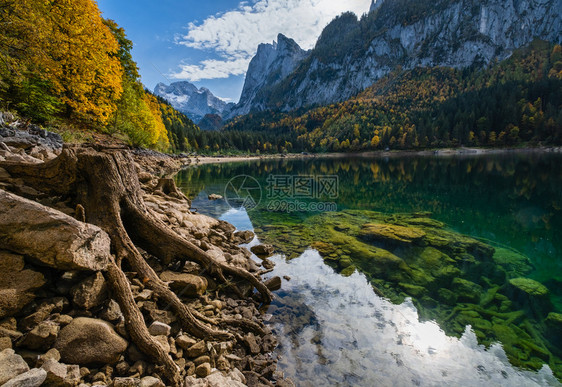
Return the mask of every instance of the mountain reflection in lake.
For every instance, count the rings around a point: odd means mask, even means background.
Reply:
[[[282,256],[276,257],[275,275],[288,275],[292,280],[283,282],[283,286],[270,310],[273,315],[271,322],[279,335],[280,345],[276,352],[279,357],[279,367],[300,386],[413,386],[446,385],[480,386],[485,385],[520,386],[559,385],[547,365],[537,373],[513,369],[499,343],[486,349],[478,344],[476,337],[469,327],[460,339],[447,336],[435,322],[420,322],[416,308],[408,300],[402,304],[395,305],[377,296],[364,275],[356,273],[349,277],[343,277],[324,264],[319,254],[313,250],[307,250],[301,257],[287,262]]]

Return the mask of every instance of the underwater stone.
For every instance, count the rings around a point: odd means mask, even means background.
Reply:
[[[457,296],[455,293],[448,289],[444,288],[440,288],[437,292],[438,298],[438,300],[445,304],[452,306],[456,305],[457,301]]]
[[[416,227],[407,227],[389,224],[379,224],[372,223],[363,225],[360,236],[366,239],[377,240],[391,242],[411,243],[424,237],[427,233]]]
[[[457,294],[458,300],[462,302],[479,303],[482,290],[482,287],[470,281],[460,278],[455,278],[452,282],[452,287]]]
[[[510,280],[509,281],[510,285],[520,291],[532,297],[546,297],[549,291],[545,286],[538,282],[534,280],[527,278],[515,278]]]
[[[548,333],[559,343],[562,339],[562,314],[552,312],[548,314],[548,315],[545,321],[546,325],[548,329]]]
[[[508,281],[508,289],[509,295],[513,302],[517,304],[528,312],[530,312],[532,317],[541,319],[548,314],[548,312],[552,311],[552,306],[550,302],[548,288],[536,281],[528,278],[515,278]]]

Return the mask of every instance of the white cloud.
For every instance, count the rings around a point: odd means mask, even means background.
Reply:
[[[205,79],[220,79],[227,78],[232,75],[241,75],[246,73],[251,58],[234,58],[231,60],[205,60],[196,65],[186,64],[180,65],[180,72],[169,74],[170,78],[188,80],[192,82],[196,82]]]
[[[243,1],[237,9],[210,17],[199,24],[189,23],[187,34],[177,37],[176,43],[192,48],[212,51],[220,55],[224,60],[206,60],[197,65],[181,65],[182,71],[172,77],[191,80],[222,78],[234,75],[244,74],[247,69],[247,65],[260,43],[271,42],[281,33],[295,40],[301,47],[308,49],[313,47],[323,28],[336,16],[348,10],[360,15],[368,11],[371,0],[254,0],[251,4]],[[241,70],[243,62],[246,66]]]

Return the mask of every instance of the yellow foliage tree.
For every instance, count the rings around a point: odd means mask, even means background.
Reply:
[[[0,8],[0,82],[5,100],[13,99],[15,104],[22,103],[20,95],[29,94],[26,89],[31,85],[56,99],[58,103],[63,105],[67,117],[106,125],[116,108],[116,104],[122,92],[121,81],[123,70],[118,58],[114,57],[119,47],[111,32],[103,23],[100,12],[95,2],[91,0],[18,0],[1,3]],[[56,104],[41,98],[42,93],[36,93],[38,97],[32,100],[22,101],[32,114],[34,109],[45,110],[44,119],[55,112],[44,107],[47,102],[54,108]]]

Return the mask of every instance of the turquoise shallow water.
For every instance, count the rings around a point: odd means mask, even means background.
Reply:
[[[341,159],[274,160],[232,164],[208,165],[183,171],[175,180],[194,199],[193,204],[200,212],[225,218],[241,229],[256,229],[257,237],[267,239],[271,229],[277,227],[304,228],[318,213],[318,202],[337,214],[345,210],[379,211],[386,214],[430,212],[432,218],[444,223],[449,230],[470,236],[496,248],[508,248],[528,258],[533,269],[524,276],[538,281],[548,288],[551,311],[562,312],[562,216],[562,156],[542,153],[512,153],[459,158],[413,157],[382,159],[349,158]],[[512,367],[495,347],[479,347],[469,328],[462,335],[440,330],[441,321],[425,322],[435,324],[431,329],[420,325],[417,303],[388,302],[368,291],[370,276],[356,273],[349,277],[342,276],[326,265],[314,250],[310,250],[305,237],[300,245],[294,232],[286,245],[301,246],[282,252],[296,260],[285,262],[284,257],[277,257],[276,275],[287,273],[294,279],[284,284],[278,303],[272,306],[273,323],[278,330],[294,332],[293,338],[279,347],[280,364],[290,376],[306,374],[304,364],[310,363],[323,375],[327,385],[362,385],[385,384],[401,375],[400,385],[440,385],[447,384],[480,385],[487,380],[493,385],[554,384],[554,380]],[[392,317],[380,317],[384,308],[398,308],[393,313],[410,314],[409,322],[390,329]],[[408,339],[398,347],[399,337],[434,337],[441,349],[433,348],[431,343],[421,350]],[[451,346],[466,346],[465,365],[451,357]],[[230,209],[249,198],[258,205],[254,208],[238,211]],[[322,312],[322,303],[327,303],[326,294],[336,300],[330,316]],[[321,184],[322,177],[328,177],[323,194],[311,194],[310,185]],[[330,191],[329,179],[337,175],[337,195]],[[212,202],[206,198],[211,193],[222,194],[226,199]],[[362,290],[354,298],[345,294],[349,287]],[[365,341],[378,349],[351,345]],[[539,355],[541,363],[549,363],[547,355]],[[550,357],[552,367],[558,366],[558,358]],[[291,189],[281,177],[293,179]],[[493,372],[485,368],[485,364],[496,364]],[[343,318],[342,313],[347,316],[357,315],[356,320]],[[381,345],[380,333],[389,339]],[[418,370],[424,364],[430,367],[427,371]],[[250,176],[245,181],[235,176]],[[381,366],[392,360],[393,366]],[[338,302],[340,296],[350,299]],[[308,385],[305,377],[300,384]],[[283,244],[282,235],[277,242]],[[294,207],[300,210],[287,212]]]

